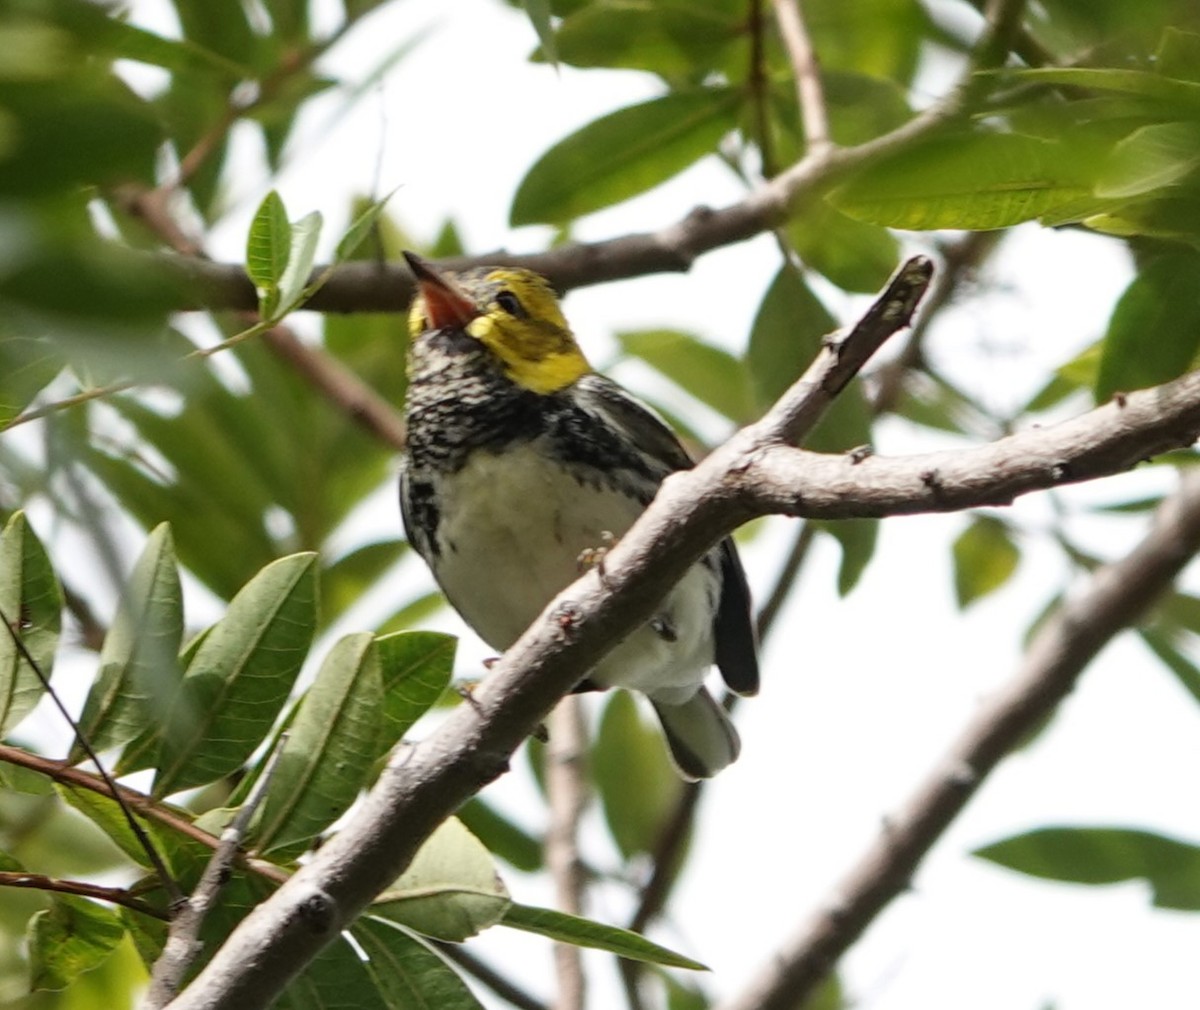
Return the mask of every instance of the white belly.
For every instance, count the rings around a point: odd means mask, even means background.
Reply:
[[[605,545],[605,534],[621,537],[642,511],[640,503],[613,490],[579,486],[573,477],[544,459],[531,445],[508,450],[502,459],[479,451],[447,482],[438,527],[440,583],[450,603],[492,648],[506,650],[558,592],[579,577],[579,554]],[[590,675],[598,684],[632,687],[670,704],[688,699],[702,682],[713,659],[711,623],[719,587],[716,575],[703,565],[694,566],[668,596],[655,623],[633,631]]]

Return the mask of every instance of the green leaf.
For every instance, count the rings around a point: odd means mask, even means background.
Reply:
[[[1074,68],[1034,68],[1012,72],[1012,77],[1019,81],[1031,82],[1133,94],[1161,100],[1181,110],[1200,110],[1200,83],[1171,79],[1157,73],[1135,70],[1078,67]]]
[[[1142,878],[1152,887],[1154,905],[1159,907],[1193,911],[1200,910],[1200,847],[1155,833],[1132,829],[1104,827],[1046,827],[1000,841],[976,850],[974,855],[1010,869],[1040,878],[1092,885],[1107,884]]]
[[[500,921],[503,925],[548,937],[564,943],[607,951],[629,959],[672,967],[707,972],[707,966],[652,942],[633,932],[553,910],[513,903]]]
[[[850,593],[857,584],[873,556],[878,538],[879,519],[847,519],[834,521],[817,521],[815,525],[838,541],[842,555],[837,582],[839,595],[844,597]]]
[[[388,540],[366,544],[352,550],[324,569],[321,576],[321,615],[325,623],[332,623],[351,606],[361,600],[366,593],[408,550],[407,542],[400,540]]]
[[[1159,74],[1168,78],[1179,79],[1200,83],[1200,34],[1185,31],[1169,26],[1163,32],[1155,57],[1154,64]]]
[[[1168,187],[1182,179],[1200,166],[1200,122],[1171,122],[1152,124],[1138,129],[1116,144],[1102,171],[1096,187],[1097,195],[1105,198],[1118,199],[1139,196]]]
[[[4,81],[4,148],[0,163],[0,194],[7,196],[62,196],[78,186],[138,182],[154,185],[154,154],[162,140],[161,126],[149,104],[138,97],[105,66],[82,49],[67,49],[64,59],[71,64],[46,80]],[[13,47],[29,40],[5,40],[6,58]],[[19,230],[8,233],[10,242],[18,240]],[[31,55],[36,62],[40,46]]]
[[[740,95],[735,89],[714,87],[674,93],[616,111],[593,122],[554,145],[529,170],[515,195],[509,219],[514,226],[536,223],[564,224],[575,218],[622,201],[664,182],[715,149],[719,140],[733,128]]]
[[[367,957],[365,966],[377,989],[379,1006],[407,1010],[483,1010],[482,1006],[456,972],[437,954],[422,941],[394,924],[366,916],[357,920],[351,928],[351,935]]]
[[[732,12],[692,3],[609,0],[587,4],[564,19],[557,33],[559,59],[569,65],[579,67],[608,67],[650,71],[671,80],[698,80],[727,57],[727,51],[734,46],[744,49],[749,43],[737,16]]]
[[[1115,392],[1149,387],[1176,378],[1188,369],[1200,346],[1200,286],[1195,282],[1200,273],[1200,253],[1189,250],[1163,254],[1151,261],[1133,280],[1122,295],[1113,311],[1103,345],[1095,392],[1097,402],[1106,401]]]
[[[983,230],[1002,228],[1042,217],[1066,206],[1094,200],[1090,160],[1079,157],[1079,152],[1064,144],[1016,134],[974,133],[939,137],[904,149],[889,157],[877,160],[829,195],[830,203],[853,218],[895,228],[926,230],[949,228]]]
[[[501,920],[511,903],[507,890],[497,875],[491,853],[455,818],[450,818],[441,825],[420,848],[409,867],[370,907],[371,916],[399,923],[424,935],[451,942],[460,942]]]
[[[321,214],[315,210],[291,225],[291,240],[287,265],[279,281],[278,306],[274,318],[281,317],[295,308],[304,300],[315,260],[316,249],[323,221]]]
[[[1139,629],[1139,634],[1145,644],[1176,677],[1180,683],[1192,696],[1196,701],[1200,703],[1200,669],[1172,643],[1170,634],[1150,629]]]
[[[989,516],[976,516],[954,542],[952,549],[956,598],[961,609],[978,599],[1000,588],[1014,573],[1020,559],[1020,553],[1011,536],[1008,525]]]
[[[661,837],[663,826],[678,802],[683,786],[668,757],[659,728],[643,718],[633,697],[627,691],[613,691],[604,709],[591,757],[594,778],[609,830],[620,852],[625,858],[654,851]]]
[[[283,849],[297,852],[344,813],[367,784],[376,753],[383,696],[382,676],[372,634],[362,632],[342,637],[328,653],[291,724],[253,836],[256,848],[265,853]]]
[[[69,806],[83,815],[135,864],[148,870],[153,869],[150,859],[142,843],[131,829],[122,809],[114,799],[91,790],[64,784],[56,784],[55,790]],[[166,850],[161,843],[163,832],[155,822],[142,821],[143,829],[156,845],[160,855]],[[188,816],[180,811],[179,815],[182,820],[187,820]]]
[[[79,722],[81,735],[97,750],[124,744],[145,730],[174,700],[182,673],[177,659],[183,632],[183,601],[170,527],[165,522],[154,529],[133,569],[113,622],[104,640],[99,662],[99,675],[89,691]],[[82,760],[84,753],[76,742],[68,759],[72,764]]]
[[[554,30],[551,20],[550,6],[547,0],[520,0],[538,37],[541,47],[541,51],[547,61],[557,67],[558,59]]]
[[[125,935],[124,927],[116,914],[89,900],[65,894],[55,894],[51,899],[51,907],[36,914],[30,922],[28,937],[32,990],[65,990],[81,975],[97,967],[107,959]]]
[[[0,628],[0,735],[4,734],[23,719],[35,706],[45,690],[42,680],[26,660],[13,640],[13,632],[18,636],[45,678],[50,676],[60,632],[62,603],[61,591],[45,550],[26,520],[23,512],[18,511],[11,516],[0,537],[0,620],[8,622],[8,629]]]
[[[226,613],[202,641],[187,668],[179,697],[168,716],[160,748],[153,792],[156,798],[215,780],[238,769],[262,741],[285,702],[309,648],[315,628],[315,553],[301,553],[273,562],[252,579],[232,601]]]
[[[63,368],[66,362],[62,347],[52,340],[32,337],[19,333],[0,332],[0,429],[27,408],[30,402]]]
[[[381,724],[375,750],[376,757],[386,754],[425,712],[436,703],[450,683],[457,644],[456,637],[444,633],[421,631],[404,631],[381,636],[376,639],[384,693]]]
[[[543,842],[497,810],[478,796],[474,796],[459,809],[457,816],[462,822],[488,849],[493,854],[520,870],[531,874],[543,867]]]
[[[788,240],[806,266],[818,272],[846,291],[870,293],[876,291],[888,280],[898,264],[900,250],[898,241],[884,228],[848,217],[821,200],[814,202],[792,218],[786,229]]]
[[[763,298],[752,326],[746,360],[757,396],[758,409],[764,410],[776,401],[799,377],[820,348],[823,337],[836,329],[837,322],[814,293],[797,270],[785,264],[776,275]]]
[[[753,322],[747,354],[747,364],[757,393],[760,409],[766,409],[795,382],[821,350],[823,338],[836,328],[836,323],[805,282],[801,273],[786,263],[776,276],[764,297]],[[871,418],[860,384],[856,381],[842,392],[804,443],[812,450],[829,452],[843,451],[870,443]]]
[[[341,263],[350,259],[377,224],[395,189],[379,200],[370,202],[355,219],[339,241],[335,250],[334,263]]]
[[[246,258],[247,273],[259,292],[260,312],[264,318],[273,318],[280,303],[279,283],[287,267],[292,244],[292,231],[282,199],[276,191],[271,190],[260,205],[251,224],[247,239]]]
[[[625,352],[642,360],[690,394],[725,417],[739,423],[746,423],[754,417],[754,399],[748,375],[741,361],[727,352],[704,342],[694,335],[675,330],[655,329],[617,333],[616,338]]]
[[[410,1006],[415,1010],[427,1010],[422,1003],[409,1004],[385,1002],[375,983],[368,965],[350,943],[343,937],[338,937],[321,951],[287,987],[277,1001],[271,1004],[272,1010],[346,1010],[371,1007],[389,1008],[394,1005],[406,1009]]]

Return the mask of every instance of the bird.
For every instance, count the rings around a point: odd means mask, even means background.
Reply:
[[[657,413],[590,366],[564,316],[555,289],[537,272],[508,266],[480,267],[457,273],[441,270],[412,252],[403,253],[418,289],[409,313],[408,382],[405,407],[407,440],[400,468],[400,509],[408,542],[426,562],[448,602],[485,643],[500,653],[509,648],[559,592],[580,576],[580,558],[596,558],[606,542],[621,537],[648,506],[666,476],[694,465],[676,435]],[[732,539],[724,539],[693,564],[659,604],[650,620],[627,636],[585,676],[577,690],[628,689],[646,695],[658,717],[674,765],[685,780],[709,778],[738,758],[741,743],[727,713],[704,686],[714,663],[732,692],[753,695],[759,688],[757,648],[748,583]]]

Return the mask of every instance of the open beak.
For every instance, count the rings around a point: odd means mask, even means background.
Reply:
[[[419,293],[424,302],[425,312],[430,329],[453,328],[464,328],[480,314],[472,300],[449,279],[436,272],[424,259],[406,250],[403,255],[417,282]]]

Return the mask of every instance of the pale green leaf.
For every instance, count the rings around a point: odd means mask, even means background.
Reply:
[[[361,632],[343,637],[331,648],[292,721],[252,837],[259,851],[300,850],[345,812],[366,785],[376,754],[376,743],[380,728],[383,689],[379,663],[372,634]]]
[[[420,848],[409,867],[371,906],[371,915],[402,924],[424,935],[459,943],[499,921],[511,903],[507,890],[497,875],[491,853],[455,818],[450,818],[441,825]]]
[[[118,915],[90,900],[66,894],[54,894],[49,909],[38,912],[30,922],[28,936],[31,982],[32,990],[64,990],[81,975],[99,966],[110,956],[126,933]]]
[[[734,89],[713,87],[669,94],[610,114],[592,122],[553,146],[529,169],[514,198],[509,220],[514,226],[535,223],[560,224],[624,200],[664,182],[715,149],[719,140],[735,125],[735,110],[742,96]]]
[[[292,227],[288,221],[286,209],[278,193],[272,189],[261,203],[252,221],[247,239],[246,260],[247,273],[259,292],[260,312],[266,318],[273,318],[279,303],[279,283],[287,266],[292,242]]]
[[[1193,911],[1200,910],[1200,846],[1146,831],[1107,827],[1044,827],[988,845],[974,851],[974,855],[1010,869],[1041,878],[1091,885],[1109,884],[1134,879],[1144,879],[1152,889],[1154,904],[1159,907]]]
[[[609,830],[622,855],[628,858],[641,853],[652,853],[660,840],[663,827],[678,801],[683,785],[668,756],[661,733],[656,724],[643,718],[632,695],[624,691],[614,691],[605,706],[591,756],[593,774]]]
[[[0,628],[0,736],[19,723],[34,707],[44,692],[43,677],[50,677],[61,626],[62,595],[48,556],[21,511],[11,516],[0,537],[0,618],[8,628]],[[42,678],[30,665],[14,641],[15,633],[41,672]]]
[[[1000,588],[1014,573],[1021,556],[1006,524],[989,516],[976,516],[954,542],[952,550],[956,596],[960,607],[965,607],[980,598]]]
[[[1200,164],[1200,122],[1171,122],[1152,124],[1138,129],[1116,144],[1098,180],[1096,192],[1099,197],[1118,199],[1139,196],[1170,186],[1194,171]]]
[[[503,925],[548,937],[561,942],[607,951],[629,959],[673,967],[699,971],[709,970],[704,965],[652,942],[631,931],[545,908],[539,908],[513,903],[501,921]]]
[[[976,133],[942,136],[904,149],[891,156],[879,159],[829,195],[830,203],[851,217],[881,225],[912,230],[953,229],[984,230],[1002,228],[1043,217],[1069,205],[1094,204],[1092,166],[1067,144],[1014,134]]]
[[[89,691],[79,722],[81,733],[97,751],[125,743],[144,730],[172,704],[182,673],[177,659],[183,632],[183,601],[170,527],[165,522],[153,530],[130,575],[116,615],[104,641],[99,660],[99,675]],[[82,760],[83,753],[77,742],[69,756],[72,763]]]
[[[321,213],[314,211],[291,225],[289,254],[286,267],[279,280],[277,309],[269,318],[279,318],[296,308],[304,300],[315,260],[316,249],[323,221]]]
[[[256,575],[232,600],[226,613],[201,642],[188,665],[179,696],[167,718],[157,763],[154,795],[161,796],[215,780],[238,769],[262,741],[285,702],[309,648],[316,625],[315,590],[316,554],[303,552],[272,563]]]
[[[1160,255],[1146,265],[1125,290],[1113,311],[1103,344],[1095,390],[1096,402],[1104,402],[1115,392],[1149,387],[1175,378],[1187,371],[1200,346],[1200,254],[1189,249]]]
[[[365,966],[377,989],[379,1006],[403,1010],[483,1010],[482,1006],[455,971],[420,939],[394,924],[366,916],[357,920],[351,929],[351,934],[368,958]]]

